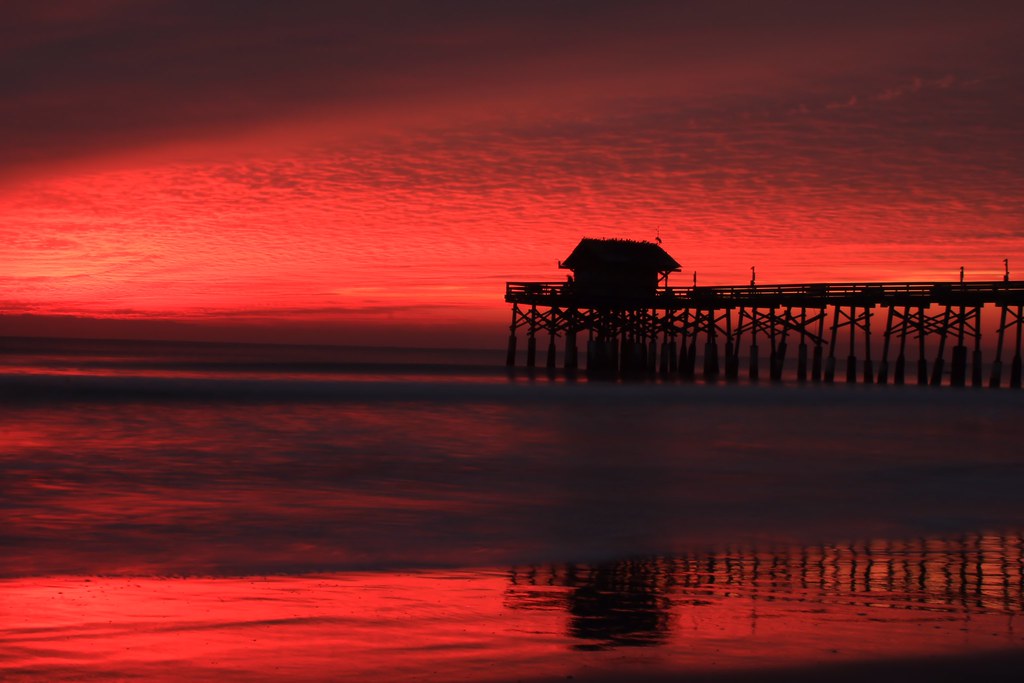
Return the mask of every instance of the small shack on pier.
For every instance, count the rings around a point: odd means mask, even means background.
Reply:
[[[659,285],[666,283],[669,273],[679,271],[681,267],[660,245],[648,242],[620,239],[603,239],[583,238],[565,261],[559,261],[559,267],[572,271],[575,289],[578,293],[604,296],[637,297],[648,297],[654,295]]]

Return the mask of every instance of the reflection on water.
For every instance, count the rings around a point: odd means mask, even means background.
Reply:
[[[348,573],[249,578],[41,577],[1,581],[0,676],[6,680],[84,678],[263,680],[551,680],[611,673],[623,677],[791,670],[912,657],[923,666],[937,656],[964,656],[1020,649],[1024,642],[1017,621],[1022,612],[1024,541],[1019,532],[910,540],[776,548],[730,548],[713,552],[595,564],[563,564],[484,570]]]
[[[505,604],[514,609],[564,610],[569,615],[568,634],[578,641],[573,645],[579,649],[603,649],[608,647],[655,645],[664,642],[669,630],[669,611],[671,606],[661,562],[632,560],[591,566],[572,564],[560,567],[513,569],[510,575],[510,586]]]
[[[505,604],[514,609],[565,611],[569,617],[568,633],[584,648],[658,645],[666,639],[673,608],[708,606],[715,600],[738,598],[760,601],[784,601],[844,608],[882,608],[951,614],[1020,614],[1024,609],[1024,540],[1019,533],[969,534],[950,539],[937,538],[765,549],[745,548],[667,558],[635,559],[593,566],[575,564],[534,566],[511,570]]]

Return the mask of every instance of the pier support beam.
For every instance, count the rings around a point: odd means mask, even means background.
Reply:
[[[797,367],[797,381],[804,384],[808,378],[808,348],[806,342],[802,336],[799,346],[798,344]]]
[[[782,380],[787,352],[787,342],[786,337],[784,334],[778,345],[775,356],[775,375],[773,379],[778,382]]]
[[[818,317],[818,321],[817,338],[816,337],[812,358],[811,376],[813,382],[820,382],[822,378],[823,342],[824,326],[827,310],[823,306]]]
[[[729,381],[734,381],[738,380],[739,372],[739,365],[737,353],[735,348],[731,342],[727,342],[725,352],[725,378]]]
[[[732,309],[725,310],[726,334],[724,353],[724,373],[727,381],[736,381],[738,378],[738,361],[736,343],[733,336],[732,319]]]
[[[807,380],[808,363],[808,351],[806,341],[807,329],[806,308],[801,308],[800,317],[800,341],[797,351],[797,381],[804,384]]]
[[[999,326],[997,332],[997,343],[994,361],[992,366],[989,384],[990,388],[998,388],[1001,382],[1002,360],[1002,356],[1006,326],[1007,310],[1007,306],[1003,305],[1001,309]]]
[[[577,333],[572,330],[566,330],[564,368],[569,371],[576,370],[578,366]]]
[[[926,342],[925,337],[926,333],[925,320],[925,310],[923,306],[918,309],[918,321],[917,330],[919,337],[918,377],[917,383],[920,385],[928,385],[928,373],[926,355]]]
[[[846,369],[846,379],[847,383],[856,383],[857,369],[857,359],[855,353],[856,311],[856,307],[851,307],[849,317],[849,323],[850,327],[849,334],[849,352]]]
[[[878,374],[878,384],[885,385],[888,381],[888,361],[891,338],[893,326],[894,310],[891,305],[888,310],[886,326],[883,335],[883,343],[882,356],[880,360]]]
[[[935,361],[932,372],[931,381],[931,386],[941,386],[942,382],[944,367],[944,353],[949,327],[949,320],[951,313],[951,307],[946,305],[943,321],[939,329],[939,345]]]
[[[1022,330],[1022,324],[1024,324],[1024,306],[1017,306],[1015,326],[1016,335],[1015,352],[1011,367],[1010,384],[1010,388],[1021,388],[1021,373],[1022,369],[1021,354]]]
[[[905,380],[905,367],[906,363],[905,356],[905,352],[907,333],[909,324],[910,306],[905,306],[903,312],[900,325],[900,343],[899,350],[894,370],[894,384],[899,385],[903,385]]]
[[[663,340],[661,347],[660,364],[660,373],[664,376],[668,376],[675,373],[676,369],[677,353],[675,338]]]
[[[613,375],[618,369],[618,345],[615,339],[599,338],[588,340],[587,372],[596,375]]]
[[[681,323],[679,350],[678,362],[677,366],[680,377],[687,379],[693,379],[687,375],[687,362],[689,357],[688,332],[689,332],[688,325],[688,312],[684,311]]]
[[[507,349],[506,362],[506,367],[514,367],[516,362],[516,355],[517,339],[516,337],[517,323],[521,315],[518,306],[513,304],[511,322],[509,328],[510,332]]]
[[[953,347],[952,352],[950,375],[950,386],[957,387],[964,387],[966,383],[967,353],[967,347],[961,344],[958,344]]]
[[[825,383],[834,383],[836,362],[835,357],[835,353],[839,323],[840,309],[838,305],[834,306],[833,320],[830,337],[829,348],[829,354],[825,364],[824,377]]]
[[[750,380],[755,382],[759,380],[759,351],[757,343],[757,308],[752,308],[750,312],[751,326],[751,336],[752,336],[749,354],[749,362],[748,375]]]
[[[865,355],[863,371],[863,382],[870,385],[874,380],[874,373],[871,350],[872,339],[871,338],[871,319],[873,314],[871,306],[865,306],[864,311],[864,321],[863,325],[864,337],[864,351]],[[850,322],[855,325],[855,320]]]
[[[623,338],[621,343],[620,356],[621,356],[620,365],[621,370],[626,373],[637,374],[646,373],[647,369],[646,355],[646,345],[642,340],[638,340]]]
[[[975,310],[974,322],[975,336],[975,342],[972,357],[972,370],[971,385],[975,388],[979,388],[983,386],[982,354],[981,347],[981,306],[977,306]]]
[[[704,366],[703,375],[705,380],[710,381],[718,380],[719,372],[719,358],[717,341],[713,338],[705,343],[705,349]]]
[[[784,326],[792,320],[791,309],[787,308],[784,319],[783,329],[777,343],[773,343],[772,376],[773,381],[778,382],[782,380],[787,352],[787,328]],[[774,315],[774,310],[771,317],[771,322],[773,331],[777,325],[778,320]]]
[[[685,349],[685,359],[682,364],[681,374],[687,379],[694,380],[695,376],[697,336],[695,330],[692,334],[688,345]]]
[[[960,306],[957,318],[957,344],[953,347],[952,352],[950,379],[950,385],[956,387],[963,387],[966,383],[967,359],[967,349],[964,343],[965,339],[966,310],[964,306]]]

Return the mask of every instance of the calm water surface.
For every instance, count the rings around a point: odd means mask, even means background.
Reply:
[[[0,679],[25,679],[501,680],[743,674],[959,655],[1021,652],[1024,451],[1020,392],[879,387],[715,386],[672,384],[599,384],[509,375],[466,355],[335,359],[322,348],[313,368],[301,351],[210,348],[72,347],[8,348],[2,377],[0,579]]]

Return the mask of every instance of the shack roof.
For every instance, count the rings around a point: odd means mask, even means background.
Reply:
[[[564,261],[560,263],[560,267],[571,270],[593,268],[607,268],[664,272],[681,270],[681,266],[659,245],[651,242],[620,239],[604,239],[584,238]]]

